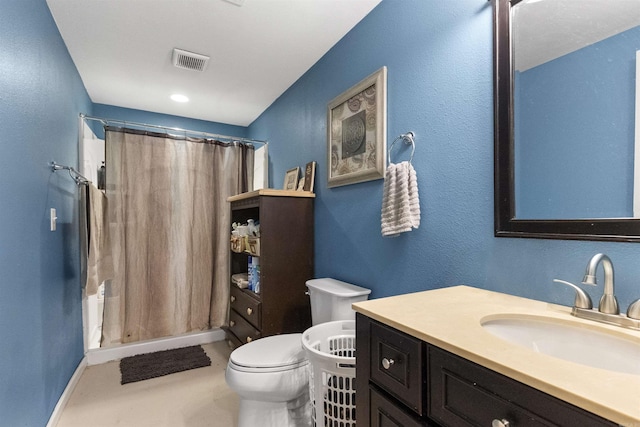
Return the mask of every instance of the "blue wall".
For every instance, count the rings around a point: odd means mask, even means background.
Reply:
[[[516,166],[516,218],[584,218],[633,217],[633,190],[635,123],[636,51],[640,46],[640,26],[518,74],[515,115],[517,138],[515,158]]]
[[[0,213],[0,373],[0,426],[44,426],[64,389],[83,356],[83,345],[78,233],[78,190],[66,172],[53,173],[48,164],[52,161],[78,167],[78,114],[83,113],[103,117],[198,130],[226,135],[245,136],[248,128],[97,104],[92,104],[52,18],[44,0],[0,0],[2,11],[0,15],[0,143],[0,199],[4,203]],[[57,208],[58,231],[49,231],[49,208]]]
[[[490,3],[482,0],[461,0],[453,2],[434,0],[384,0],[249,127],[251,137],[269,140],[273,166],[272,185],[280,186],[286,169],[314,160],[318,162],[316,181],[316,276],[331,276],[372,288],[374,298],[395,294],[463,284],[569,305],[573,302],[573,290],[552,284],[553,277],[580,282],[589,257],[600,251],[610,255],[616,268],[616,289],[622,308],[639,296],[640,244],[495,238],[493,233],[493,157],[492,16]],[[379,180],[330,189],[326,186],[326,106],[329,101],[383,65],[388,66],[388,141],[409,130],[416,132],[415,167],[418,175],[422,216],[421,228],[396,238],[381,238],[380,211],[383,181]],[[591,295],[598,299],[602,289],[589,288]]]
[[[83,356],[80,273],[77,222],[77,188],[67,173],[51,171],[49,164],[52,160],[77,167],[78,115],[80,111],[91,112],[91,103],[44,0],[0,0],[0,194],[0,331],[0,424],[4,426],[44,426],[68,381]],[[58,231],[49,231],[49,208],[57,208]]]

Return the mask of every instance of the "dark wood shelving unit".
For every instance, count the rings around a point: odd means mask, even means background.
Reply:
[[[226,330],[228,343],[235,347],[259,338],[278,334],[300,332],[311,326],[311,314],[309,298],[306,294],[306,281],[313,277],[314,263],[314,194],[310,192],[264,189],[229,197],[232,222],[246,223],[249,218],[260,222],[260,292],[256,293],[249,290],[240,288],[231,282],[229,324]],[[247,272],[249,254],[245,252],[239,253],[231,251],[231,274]]]

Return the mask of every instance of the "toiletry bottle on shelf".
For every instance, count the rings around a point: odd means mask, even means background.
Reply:
[[[253,219],[249,219],[247,220],[248,226],[248,232],[249,236],[254,237],[258,235],[257,232],[256,225]]]
[[[98,168],[97,175],[97,185],[98,189],[103,190],[107,189],[106,188],[106,184],[105,180],[106,176],[105,162],[103,160],[100,168]]]
[[[254,283],[253,286],[253,290],[256,294],[260,293],[260,268],[259,257],[253,257],[252,266],[253,273],[252,274]]]
[[[248,289],[252,291],[254,290],[254,280],[253,275],[254,277],[253,261],[254,257],[250,256],[248,256],[248,272],[247,270],[248,276]]]

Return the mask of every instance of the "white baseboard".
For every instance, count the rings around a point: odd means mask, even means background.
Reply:
[[[87,357],[83,357],[64,390],[55,407],[50,417],[46,427],[56,427],[64,409],[81,377],[82,374],[87,366]]]
[[[85,355],[89,366],[116,360],[135,355],[170,349],[203,344],[225,340],[225,333],[222,329],[217,328],[208,331],[198,332],[177,336],[125,344],[115,347],[92,349],[88,350]]]

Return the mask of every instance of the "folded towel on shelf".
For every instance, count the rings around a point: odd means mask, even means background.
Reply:
[[[232,283],[236,284],[239,288],[247,289],[249,282],[248,277],[248,273],[238,273],[232,275],[231,278]]]
[[[420,210],[416,172],[410,162],[405,161],[398,164],[390,164],[387,168],[385,173],[381,217],[381,227],[382,235],[388,237],[393,237],[397,236],[401,233],[410,231],[414,228],[418,228],[420,223]]]

